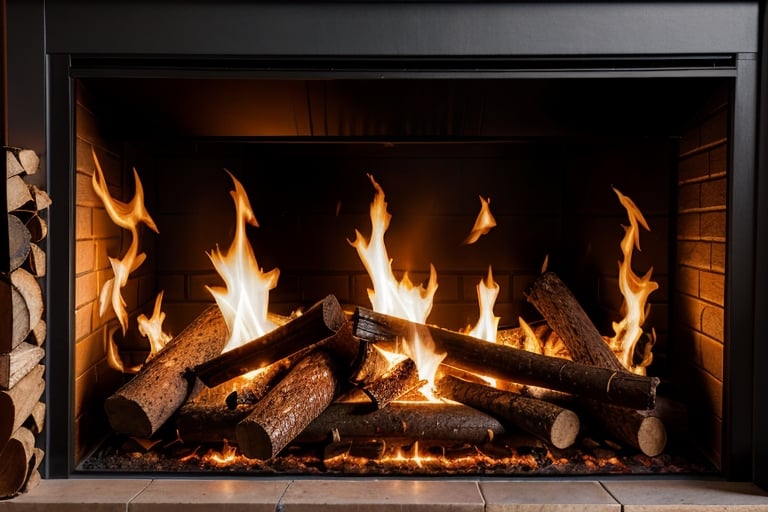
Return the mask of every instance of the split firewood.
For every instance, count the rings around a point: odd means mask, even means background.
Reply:
[[[0,354],[0,389],[11,389],[30,372],[35,368],[45,355],[45,352],[43,348],[23,342],[6,354]]]
[[[335,374],[336,369],[331,355],[323,350],[316,350],[299,361],[283,379],[260,401],[256,405],[249,415],[236,425],[236,438],[239,448],[247,457],[265,460],[273,458],[307,426],[325,410],[340,390],[340,384]]]
[[[35,404],[30,413],[29,418],[25,421],[24,425],[31,430],[34,434],[38,434],[42,433],[45,421],[46,407],[45,403],[40,401]]]
[[[640,409],[652,409],[655,400],[656,388],[659,382],[658,377],[649,377],[588,365],[565,359],[542,355],[490,342],[437,327],[420,324],[358,307],[353,318],[355,336],[369,341],[386,340],[391,341],[397,337],[408,337],[418,332],[420,336],[431,336],[437,353],[447,353],[441,364],[494,378],[548,388],[605,402]]]
[[[41,286],[36,278],[28,271],[21,267],[14,270],[10,275],[10,283],[18,294],[11,293],[14,304],[14,316],[17,310],[21,314],[26,307],[27,313],[27,322],[22,317],[20,325],[27,324],[26,330],[18,330],[17,335],[24,339],[29,333],[30,329],[34,327],[42,318],[44,307],[44,303]],[[16,305],[16,301],[23,301],[23,306],[20,304]],[[14,324],[14,332],[17,328]]]
[[[44,319],[41,319],[32,329],[25,340],[27,343],[38,346],[42,346],[46,338],[47,332],[47,324]],[[0,288],[2,287],[0,284]]]
[[[32,275],[37,278],[44,277],[46,274],[46,263],[47,259],[45,251],[38,245],[34,243],[30,243],[30,252],[27,258],[27,266]]]
[[[9,390],[0,392],[0,448],[7,442],[15,431],[25,423],[33,412],[37,410],[39,401],[45,388],[45,381],[43,377],[45,369],[44,365],[37,365],[21,379]]]
[[[17,495],[23,487],[29,474],[29,465],[35,453],[35,437],[33,433],[24,427],[19,427],[12,435],[0,452],[0,498],[8,498]]]
[[[29,311],[25,302],[20,293],[5,274],[0,273],[0,329],[2,329],[0,339],[0,354],[6,354],[10,352],[22,342],[30,331],[29,320]]]
[[[192,386],[185,376],[186,371],[219,355],[229,337],[228,329],[218,306],[210,306],[176,336],[128,382],[105,400],[104,407],[111,426],[116,432],[147,439],[154,434],[188,398],[192,391]]]
[[[27,478],[21,490],[22,493],[27,493],[37,485],[38,485],[41,480],[41,476],[39,469],[45,454],[44,450],[40,448],[35,448],[33,451],[33,456],[29,464],[29,469]]]
[[[10,177],[16,176],[25,172],[25,170],[17,156],[17,152],[10,148],[6,148],[6,172],[7,178],[12,178]]]
[[[437,391],[444,397],[483,411],[501,420],[504,424],[518,428],[562,449],[569,447],[574,443],[580,429],[579,416],[573,411],[545,401],[524,397],[519,394],[494,388],[490,386],[467,381],[452,376],[446,375],[436,383]]]
[[[193,370],[194,375],[208,387],[214,387],[233,378],[269,365],[281,359],[292,355],[303,349],[326,342],[333,346],[333,350],[354,351],[352,357],[346,356],[350,360],[357,352],[356,342],[352,342],[350,336],[335,336],[346,322],[345,314],[336,297],[330,295],[311,307],[303,314],[278,327],[258,338],[226,352],[210,360],[197,365]]]
[[[358,402],[334,402],[302,431],[295,441],[299,443],[314,443],[354,439],[359,440],[372,440],[385,439],[392,442],[433,441],[453,441],[480,444],[505,433],[505,428],[499,420],[488,414],[463,404],[450,402],[402,402],[396,401],[381,409],[371,411],[369,404]]]
[[[10,214],[7,217],[9,241],[9,250],[10,262],[8,272],[12,272],[21,266],[27,258],[31,250],[30,246],[32,237],[29,231],[22,221],[16,215]]]
[[[618,376],[632,375],[619,361],[582,308],[571,291],[553,272],[545,272],[534,282],[527,295],[528,301],[532,303],[561,338],[573,359],[579,362],[616,371]],[[605,431],[621,441],[641,450],[647,456],[658,456],[666,446],[667,434],[664,422],[651,412],[655,407],[655,401],[648,407],[612,407],[583,397],[582,404]]]
[[[29,188],[20,175],[16,175],[7,179],[6,190],[6,196],[7,212],[9,213],[19,209],[26,204],[33,201]]]
[[[24,224],[31,236],[31,241],[36,243],[41,241],[46,238],[48,231],[48,222],[41,216],[39,212],[35,212],[25,217]]]
[[[289,357],[258,371],[255,375],[233,380],[213,388],[204,388],[195,396],[187,401],[178,411],[175,417],[176,428],[179,438],[185,443],[217,443],[225,440],[234,441],[236,424],[250,413],[258,402],[285,376],[295,362]]]
[[[359,385],[363,385],[380,377],[390,368],[391,363],[376,346],[374,343],[362,339],[359,344],[359,350],[358,355],[352,365],[352,371],[349,380],[352,384]]]
[[[411,358],[407,358],[397,363],[380,377],[363,385],[360,389],[369,397],[376,408],[380,409],[412,390],[417,389],[426,384],[426,380],[420,379],[416,364]]]

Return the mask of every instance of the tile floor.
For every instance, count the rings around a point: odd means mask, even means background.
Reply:
[[[646,512],[709,511],[768,512],[768,493],[750,483],[681,479],[609,479],[603,480],[559,479],[533,480],[517,479],[458,480],[448,479],[285,479],[253,478],[231,479],[188,478],[178,479],[73,478],[60,480],[44,480],[27,493],[0,502],[0,512],[118,512],[193,512],[198,511],[247,512],[332,512],[371,512],[395,510],[399,512],[435,512],[444,510],[454,512]]]

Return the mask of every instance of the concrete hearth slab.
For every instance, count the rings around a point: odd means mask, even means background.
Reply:
[[[652,478],[600,479],[427,479],[303,478],[299,479],[241,478],[124,479],[120,478],[43,480],[27,493],[0,502],[0,512],[72,512],[86,510],[90,512],[193,512],[197,510],[209,512],[269,511],[294,512],[359,512],[397,510],[401,512],[535,512],[544,510],[559,512],[690,512],[701,511],[734,512],[768,512],[768,493],[750,483],[726,482],[717,480]]]

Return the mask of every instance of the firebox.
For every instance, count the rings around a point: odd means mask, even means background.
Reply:
[[[47,293],[48,475],[178,472],[328,475],[450,475],[717,474],[732,479],[765,480],[758,456],[766,403],[759,391],[759,312],[766,291],[756,262],[765,186],[757,192],[758,5],[754,3],[386,3],[238,3],[72,4],[62,1],[8,6],[9,52],[26,22],[47,35],[24,51],[46,55],[45,75],[30,90],[47,90],[45,105],[34,104],[44,127],[26,134],[11,98],[34,103],[9,77],[9,135],[42,143],[51,207]],[[400,335],[412,328],[429,335],[435,354],[445,353],[435,377],[492,402],[490,388],[519,407],[506,416],[453,391],[432,403],[411,383],[382,404],[369,387],[352,384],[365,356],[378,362],[383,345],[419,364],[414,344],[383,331],[370,338],[362,323],[373,318]],[[646,286],[637,343],[625,358],[635,372],[585,360],[568,343],[595,334],[604,343],[633,306],[621,288],[626,281]],[[135,403],[122,393],[181,339],[191,345],[171,377],[153,375],[159,389],[142,382],[140,393],[184,399],[163,415],[147,414],[150,427],[137,426]],[[388,283],[375,274],[376,257],[398,284],[428,303],[416,319],[381,310]],[[247,301],[270,325],[263,332],[228,318],[234,302]],[[287,440],[278,439],[295,419],[277,412],[303,402],[322,403]],[[257,278],[221,269],[236,248],[245,251]],[[274,431],[235,415],[263,404]],[[563,410],[570,413],[568,441],[549,439]],[[477,345],[482,320],[490,320],[495,349]],[[236,332],[244,342],[232,358],[219,351]],[[541,297],[545,275],[563,286],[558,295]],[[148,317],[169,345],[153,349]],[[248,385],[233,382],[263,365],[268,369]],[[643,407],[630,391],[643,386],[652,406]],[[222,299],[222,292],[247,283],[238,299]],[[571,363],[546,376],[553,358]],[[366,259],[359,241],[381,251]],[[402,380],[426,381],[422,368]]]

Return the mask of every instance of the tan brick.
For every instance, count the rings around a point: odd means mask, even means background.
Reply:
[[[710,269],[711,263],[711,252],[712,246],[709,242],[697,241],[681,241],[677,243],[678,257],[680,264],[706,270]]]
[[[691,267],[683,266],[679,266],[677,274],[678,277],[677,282],[677,287],[678,291],[695,297],[699,296],[700,285],[699,282],[700,270]]]
[[[683,134],[679,143],[680,151],[683,154],[693,150],[701,146],[701,129],[698,125],[686,130]]]
[[[84,206],[76,206],[75,217],[75,233],[76,239],[90,239],[93,235],[92,207]]]
[[[309,303],[313,303],[331,294],[335,295],[340,302],[349,302],[351,291],[351,284],[348,275],[315,275],[302,278],[302,288],[304,295],[304,300]]]
[[[95,246],[93,242],[89,240],[82,240],[75,243],[75,273],[79,275],[85,272],[95,271]]]
[[[700,287],[701,290],[700,295],[702,299],[712,302],[721,306],[724,306],[724,300],[725,278],[724,274],[712,272],[701,272],[700,279],[701,286]]]
[[[111,273],[111,265],[109,261],[109,257],[122,258],[124,255],[121,250],[121,242],[120,238],[96,239],[96,256],[95,265],[97,270],[109,270]]]
[[[722,341],[717,340],[704,335],[700,335],[700,362],[703,369],[721,382],[723,379],[723,367],[724,347]]]
[[[703,123],[701,131],[702,139],[701,141],[703,145],[710,144],[724,139],[727,137],[728,127],[728,109],[721,109]]]
[[[680,322],[683,325],[695,330],[701,330],[701,319],[705,305],[700,301],[694,297],[680,295],[676,297],[676,302],[678,306]]]
[[[77,308],[83,306],[88,303],[97,300],[98,296],[97,275],[94,271],[75,277],[75,307]]]
[[[213,300],[213,296],[211,294],[206,288],[206,286],[219,287],[224,287],[224,280],[215,272],[204,274],[192,274],[187,277],[189,284],[189,288],[188,295],[191,300],[200,301],[209,300]],[[281,284],[279,280],[277,284]]]
[[[726,243],[712,242],[711,247],[711,270],[718,272],[725,272],[726,254]]]
[[[710,175],[717,176],[727,173],[728,160],[727,143],[724,143],[714,148],[709,151],[709,161]]]
[[[92,333],[92,325],[93,311],[94,307],[97,307],[96,302],[90,302],[75,310],[75,339],[79,340]]]
[[[96,194],[92,186],[91,177],[82,173],[76,173],[75,188],[75,205],[97,207],[103,205],[102,201]]]
[[[100,329],[75,343],[75,375],[78,376],[82,375],[90,368],[106,357],[106,346],[104,340],[104,331]]]
[[[724,340],[724,312],[723,308],[708,305],[703,308],[701,318],[701,328],[702,332],[713,338],[720,340]]]
[[[678,190],[678,202],[677,206],[678,212],[686,212],[693,209],[697,209],[701,207],[701,184],[697,182],[681,184]]]
[[[104,208],[93,208],[93,236],[97,238],[103,238],[120,237],[124,231],[120,227],[115,224],[109,216]],[[130,236],[126,231],[126,237]]]
[[[677,233],[678,237],[689,239],[698,239],[701,235],[701,229],[700,225],[701,219],[701,214],[696,212],[692,213],[683,213],[677,216]]]
[[[98,385],[96,366],[91,366],[81,374],[75,378],[74,385],[74,407],[73,414],[77,417],[81,415],[83,411],[93,407],[94,399]]]
[[[701,152],[685,157],[680,160],[678,171],[678,178],[679,182],[684,183],[693,180],[703,178],[709,176],[709,157],[707,152]]]
[[[727,221],[726,212],[724,211],[708,212],[701,213],[701,236],[708,239],[724,240],[726,236],[726,229]]]
[[[701,183],[701,206],[706,208],[715,207],[719,207],[723,208],[726,206],[727,194],[727,183],[725,178],[719,178]]]

